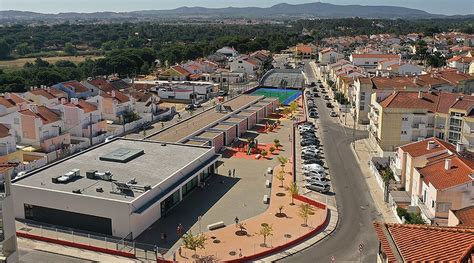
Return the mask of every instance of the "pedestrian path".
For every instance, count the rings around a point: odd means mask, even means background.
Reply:
[[[383,190],[379,186],[374,176],[369,167],[369,162],[376,152],[377,151],[370,146],[369,138],[355,141],[355,151],[353,146],[351,149],[356,157],[369,189],[380,217],[387,223],[399,223],[399,222],[391,207],[386,203],[384,201],[384,197]]]

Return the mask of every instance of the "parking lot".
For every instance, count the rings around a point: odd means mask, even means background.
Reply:
[[[331,100],[325,100],[324,96],[328,94],[323,88],[319,88],[319,83],[314,87],[310,87],[305,90],[306,107],[306,111],[308,118],[308,124],[300,127],[314,127],[314,129],[305,128],[299,128],[296,140],[297,164],[297,182],[303,194],[307,195],[316,200],[335,206],[335,194],[331,182],[331,173],[326,163],[324,147],[322,143],[322,136],[324,136],[324,132],[318,122],[320,115],[324,115],[336,122],[336,118],[331,117],[332,108],[328,107],[327,104]],[[304,169],[305,164],[313,163],[314,165],[310,164],[316,169]],[[318,187],[308,188],[311,182]],[[307,142],[304,147],[301,143],[302,141]],[[317,92],[312,91],[315,87]]]

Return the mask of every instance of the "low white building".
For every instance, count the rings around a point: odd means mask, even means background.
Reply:
[[[244,73],[248,75],[256,75],[256,73],[259,67],[258,62],[250,58],[243,56],[232,59],[228,64],[231,72]]]
[[[203,181],[214,172],[217,156],[213,148],[208,147],[125,139],[120,138],[85,151],[42,168],[13,181],[12,190],[14,202],[15,217],[53,225],[78,231],[93,232],[122,238],[127,237],[136,238],[175,206]]]
[[[366,68],[376,68],[381,61],[392,60],[399,60],[401,59],[400,55],[396,54],[351,54],[350,59],[351,62],[356,66],[358,66]]]

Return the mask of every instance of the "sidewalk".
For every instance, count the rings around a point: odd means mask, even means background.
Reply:
[[[379,216],[387,223],[399,223],[396,216],[391,208],[388,204],[384,202],[383,190],[378,186],[376,179],[370,170],[368,163],[376,152],[370,145],[369,139],[363,139],[361,140],[357,140],[355,145],[356,151],[352,146],[351,148],[358,162],[367,184],[376,207],[379,213]]]

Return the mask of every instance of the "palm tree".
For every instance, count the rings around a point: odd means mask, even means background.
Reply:
[[[272,146],[269,148],[269,151],[272,155],[276,149],[274,149],[276,148]]]
[[[282,211],[284,207],[284,205],[280,205],[278,208],[280,216],[282,213]]]
[[[264,158],[268,155],[268,152],[266,150],[262,150],[260,153]]]
[[[384,183],[384,201],[387,202],[388,202],[389,191],[389,187],[390,181],[395,179],[394,176],[393,171],[389,168],[388,164],[387,166],[383,168],[381,176]]]
[[[276,177],[281,183],[280,188],[284,187],[283,186],[283,185],[285,178],[285,172],[282,170],[280,170]]]
[[[307,226],[307,222],[309,215],[313,213],[314,210],[312,206],[306,203],[304,203],[299,206],[299,213],[298,213],[300,217],[304,220],[304,226]]]
[[[275,148],[278,149],[279,149],[280,146],[281,148],[280,140],[278,139],[274,139],[274,142],[273,140]]]
[[[290,184],[288,188],[288,192],[290,193],[291,197],[291,201],[290,205],[294,205],[294,196],[298,194],[299,190],[298,185],[297,186],[296,182],[294,182]]]
[[[262,224],[262,226],[258,234],[262,236],[263,236],[264,239],[263,244],[266,245],[266,238],[273,235],[273,230],[272,225],[264,224]]]
[[[277,158],[279,163],[281,164],[279,165],[283,168],[286,164],[288,162],[288,158],[282,156],[278,156]]]

